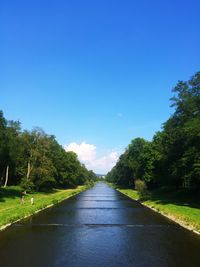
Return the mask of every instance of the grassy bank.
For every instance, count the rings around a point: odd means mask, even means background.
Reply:
[[[0,188],[0,230],[4,228],[4,226],[14,222],[18,220],[31,215],[35,213],[40,210],[57,203],[74,195],[77,194],[86,189],[86,186],[80,186],[74,189],[70,189],[62,190],[55,189],[50,192],[35,192],[31,194],[26,195],[24,204],[21,203],[21,198],[22,194],[21,193],[22,191],[20,187],[16,187]],[[33,196],[34,200],[34,204],[32,206],[30,201]]]
[[[187,192],[181,191],[175,191],[167,189],[161,189],[157,190],[151,191],[151,195],[149,199],[143,202],[143,204],[158,211],[160,213],[175,221],[186,228],[194,231],[200,234],[200,197],[197,196],[197,194],[191,194]],[[139,198],[138,194],[135,190],[129,189],[118,189],[119,191],[133,199],[137,200]]]

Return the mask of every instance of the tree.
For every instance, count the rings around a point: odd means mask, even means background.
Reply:
[[[162,131],[155,134],[151,143],[141,138],[134,139],[120,158],[116,165],[107,176],[107,180],[117,183],[127,184],[132,179],[140,179],[146,181],[148,186],[164,186],[183,187],[189,189],[200,189],[200,72],[198,72],[187,82],[179,81],[173,90],[173,96],[171,99],[174,112],[170,118],[164,123]]]
[[[20,148],[19,145],[19,136],[21,128],[20,126],[20,122],[16,121],[8,121],[7,124],[6,132],[5,137],[5,143],[6,141],[4,152],[4,157],[6,168],[5,179],[4,183],[4,187],[6,187],[8,183],[9,176],[9,172],[11,171],[14,178],[15,170]]]
[[[84,184],[87,180],[91,181],[96,179],[95,175],[92,171],[88,171],[85,166],[80,163],[76,154],[72,152],[66,152],[62,146],[58,144],[54,136],[46,134],[41,128],[35,128],[31,131],[26,130],[22,132],[21,131],[20,123],[15,121],[8,121],[4,118],[3,114],[0,110],[0,172],[1,184],[3,181],[5,187],[9,184],[21,184],[21,185],[25,192],[31,190],[41,190],[51,188],[54,186],[65,187],[74,187],[80,184]]]
[[[0,184],[2,184],[4,176],[5,168],[5,159],[4,157],[6,149],[6,130],[7,124],[6,120],[3,115],[3,113],[4,112],[0,111]]]

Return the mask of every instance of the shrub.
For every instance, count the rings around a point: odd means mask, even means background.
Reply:
[[[85,183],[86,188],[90,188],[94,186],[94,181],[92,180],[86,180]]]
[[[139,199],[141,200],[145,200],[149,198],[149,193],[147,189],[147,185],[146,185],[145,181],[143,181],[139,179],[138,179],[134,181],[135,185],[135,189],[138,191]]]
[[[22,177],[21,183],[21,185],[20,183],[22,190],[23,188],[25,195],[27,192],[31,192],[34,188],[34,185],[32,181],[27,179],[25,176],[23,179]]]

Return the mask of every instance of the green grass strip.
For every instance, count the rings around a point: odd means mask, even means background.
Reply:
[[[151,195],[150,199],[141,203],[155,210],[169,218],[175,221],[184,227],[197,233],[200,234],[200,201],[198,196],[193,196],[179,192],[172,192],[164,190],[156,190],[152,192],[151,191]],[[116,189],[134,200],[138,200],[139,197],[137,191],[130,189]]]
[[[43,209],[53,205],[61,201],[79,193],[86,189],[86,186],[80,186],[74,189],[65,189],[67,190],[59,189],[55,189],[50,192],[35,192],[31,194],[26,195],[24,204],[21,203],[21,188],[12,186],[13,187],[4,188],[0,188],[0,230],[4,229],[7,225],[11,224],[16,221],[29,216]],[[31,205],[31,200],[32,196],[34,199],[34,203],[35,204]]]

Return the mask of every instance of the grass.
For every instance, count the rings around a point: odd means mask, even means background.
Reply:
[[[138,194],[136,190],[128,189],[121,189],[117,188],[117,190],[126,195],[135,200],[138,200],[139,198]]]
[[[6,225],[33,214],[39,210],[43,209],[50,205],[55,204],[63,200],[81,192],[87,188],[84,186],[80,186],[74,189],[54,189],[49,192],[36,192],[29,194],[25,196],[25,203],[23,204],[21,203],[22,189],[18,186],[11,186],[6,188],[0,188],[0,229]],[[34,203],[32,206],[30,200],[32,196],[34,199]]]
[[[195,231],[200,233],[200,197],[196,194],[192,194],[188,192],[181,190],[177,191],[165,188],[161,188],[163,189],[155,190],[150,192],[150,198],[142,203],[147,206],[156,210],[162,214],[177,222],[183,226],[187,228]],[[137,200],[139,197],[137,191],[130,189],[118,189],[119,191],[133,199]]]

